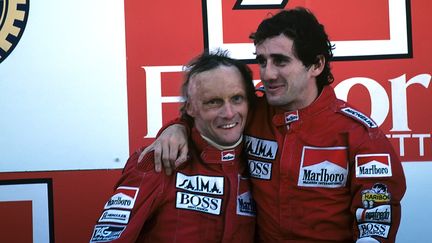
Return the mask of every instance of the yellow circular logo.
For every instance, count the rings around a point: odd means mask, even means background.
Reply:
[[[0,0],[0,63],[4,61],[17,45],[24,31],[27,22],[29,10],[29,0]]]

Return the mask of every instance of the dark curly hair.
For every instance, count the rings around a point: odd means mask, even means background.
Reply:
[[[325,58],[325,63],[323,71],[317,78],[317,86],[320,91],[326,85],[331,84],[334,80],[333,74],[331,73],[330,62],[333,56],[332,50],[335,48],[330,42],[326,33],[323,25],[319,23],[315,16],[310,10],[300,7],[282,11],[273,16],[262,21],[258,27],[256,32],[251,34],[250,37],[254,42],[255,45],[261,44],[264,40],[284,34],[287,37],[293,40],[294,52],[302,62],[304,66],[309,67],[312,65],[317,64],[321,55]]]

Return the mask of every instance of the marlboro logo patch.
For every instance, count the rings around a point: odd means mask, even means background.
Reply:
[[[347,147],[314,147],[304,146],[298,180],[298,186],[309,187],[316,187],[331,188],[344,187],[346,184],[348,174]]]
[[[355,156],[356,173],[356,177],[359,178],[385,177],[391,177],[392,173],[390,155],[388,154],[359,154]]]

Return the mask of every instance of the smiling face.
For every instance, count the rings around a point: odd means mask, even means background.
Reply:
[[[282,34],[278,36],[266,39],[261,43],[256,45],[256,58],[260,68],[260,75],[266,91],[266,96],[270,105],[278,106],[285,110],[290,111],[300,109],[309,105],[315,100],[318,95],[318,89],[316,83],[316,78],[322,71],[322,59],[318,65],[313,65],[309,67],[304,66],[295,54],[292,40]]]
[[[243,132],[246,121],[248,110],[248,104],[246,96],[245,86],[240,73],[234,66],[218,66],[217,68],[196,74],[191,77],[188,88],[189,100],[186,106],[186,110],[187,114],[194,118],[196,128],[203,135],[219,145],[228,146],[235,144],[240,138]]]

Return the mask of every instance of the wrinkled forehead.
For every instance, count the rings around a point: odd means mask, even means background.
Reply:
[[[243,78],[239,70],[234,66],[221,65],[216,68],[195,74],[190,78],[188,88],[188,93],[190,97],[198,95],[215,96],[227,96],[235,92],[245,92],[245,87],[244,83]]]

